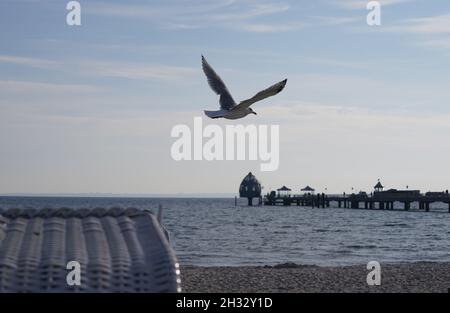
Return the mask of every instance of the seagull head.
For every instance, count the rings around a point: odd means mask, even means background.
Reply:
[[[249,107],[250,113],[257,115],[257,113],[250,108]]]

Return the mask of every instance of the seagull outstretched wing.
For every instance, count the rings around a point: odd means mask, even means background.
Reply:
[[[269,87],[257,93],[256,95],[249,99],[243,101],[233,108],[234,109],[238,110],[246,107],[248,108],[249,107],[254,103],[275,95],[279,93],[283,90],[286,85],[287,81],[287,79],[284,80]]]
[[[213,69],[202,55],[202,67],[211,88],[215,93],[219,95],[219,101],[221,109],[229,110],[236,106],[236,104],[226,86],[220,77]]]

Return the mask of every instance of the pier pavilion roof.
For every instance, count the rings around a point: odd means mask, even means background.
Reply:
[[[244,197],[249,198],[255,197],[256,198],[261,196],[261,192],[262,188],[260,183],[252,173],[250,172],[245,177],[242,181],[239,189],[240,197]]]
[[[384,188],[380,181],[378,181],[378,183],[373,187],[376,189],[380,189]]]
[[[311,192],[315,191],[315,189],[311,187],[309,185],[304,188],[300,190],[302,191],[306,191]]]
[[[179,275],[178,264],[168,240],[168,235],[154,214],[146,210],[117,208],[75,209],[60,208],[62,209],[10,209],[2,212],[0,208],[0,292],[179,292]],[[69,286],[66,279],[69,272],[67,264],[75,260],[80,266],[81,285]]]

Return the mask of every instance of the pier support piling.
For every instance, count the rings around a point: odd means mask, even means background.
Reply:
[[[404,207],[407,212],[410,208],[410,202],[404,202]]]

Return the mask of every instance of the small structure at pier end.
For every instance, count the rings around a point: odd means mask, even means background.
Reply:
[[[382,192],[384,187],[383,186],[378,178],[378,181],[376,185],[374,187],[375,192]]]
[[[307,193],[314,194],[315,190],[315,189],[311,187],[308,185],[304,188],[300,190],[306,194]]]
[[[257,198],[261,199],[261,192],[262,188],[261,185],[254,175],[250,172],[243,180],[240,185],[239,192],[241,198],[247,198],[248,200],[248,206],[252,206],[253,202],[252,201],[253,198]]]
[[[291,192],[291,189],[283,185],[281,188],[277,189],[278,193],[278,197],[289,197]]]

